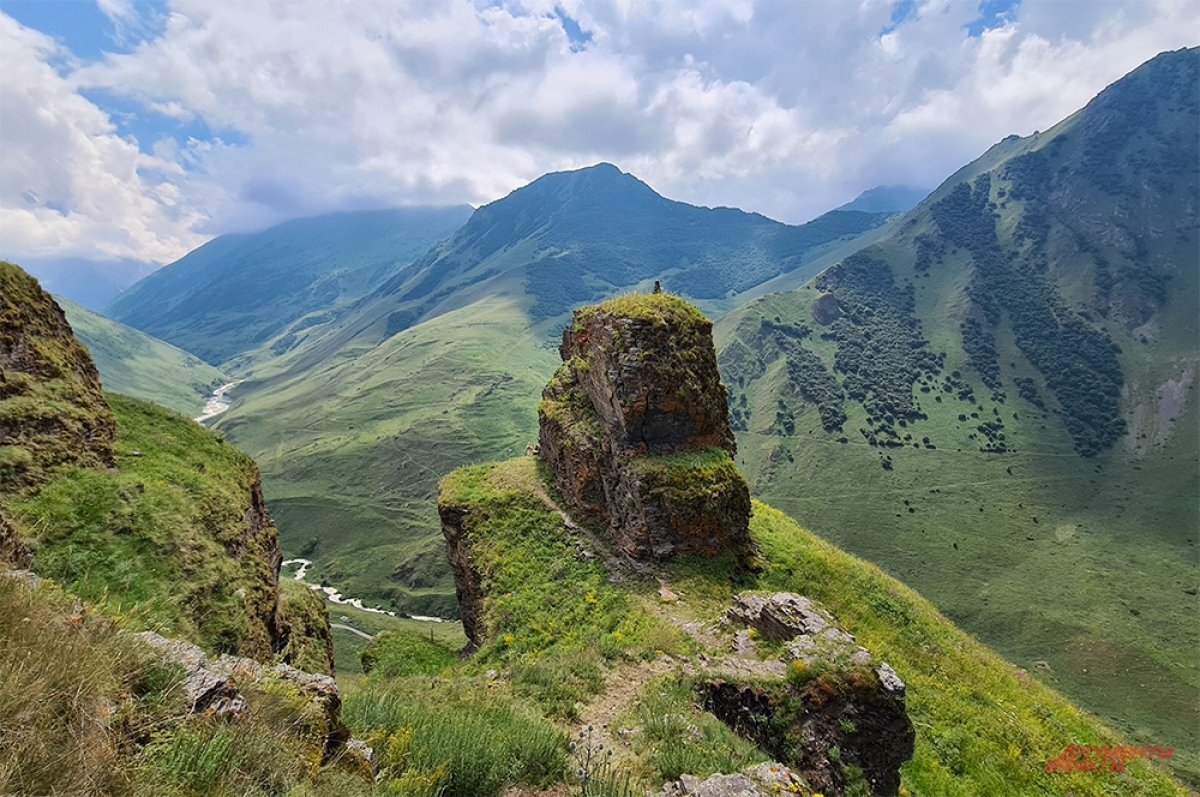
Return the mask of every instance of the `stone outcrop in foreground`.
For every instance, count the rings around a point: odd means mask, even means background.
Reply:
[[[718,374],[710,321],[689,304],[668,294],[625,296],[576,311],[559,347],[563,362],[545,390],[539,410],[539,454],[553,472],[556,487],[580,522],[606,527],[618,552],[630,560],[661,561],[679,555],[716,556],[727,552],[748,553],[750,501],[747,485],[734,465],[735,442],[728,421],[727,394]]]
[[[875,661],[822,607],[794,592],[765,595],[739,594],[725,621],[741,629],[734,637],[735,658],[725,662],[720,676],[703,678],[697,686],[706,709],[796,773],[810,789],[830,796],[861,792],[882,797],[898,794],[901,765],[914,754],[915,732],[905,708],[905,684],[888,664]],[[769,661],[756,660],[758,640],[769,642],[783,653]]]
[[[305,704],[307,721],[316,723],[315,733],[323,740],[323,764],[341,756],[361,757],[369,766],[370,750],[360,742],[355,742],[341,717],[341,698],[333,677],[303,671],[284,663],[266,665],[249,658],[226,655],[211,657],[198,647],[185,641],[167,638],[153,632],[142,632],[135,635],[163,660],[181,668],[184,674],[180,685],[190,711],[232,721],[238,720],[250,710],[242,691],[247,685],[280,684],[293,691]]]

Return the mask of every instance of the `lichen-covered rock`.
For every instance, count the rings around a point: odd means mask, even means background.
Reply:
[[[808,797],[814,793],[800,776],[787,767],[777,763],[762,763],[747,768],[736,774],[715,774],[703,779],[690,775],[683,775],[676,781],[666,784],[660,793],[660,797],[779,797],[783,795],[796,795],[800,797]]]
[[[60,465],[113,466],[115,421],[103,395],[98,374],[87,350],[75,338],[62,310],[31,276],[11,263],[0,261],[0,495],[31,487],[41,482],[52,469]]]
[[[716,667],[718,674],[701,679],[699,686],[705,707],[731,728],[798,772],[813,789],[832,797],[864,787],[871,795],[896,795],[900,784],[899,766],[913,755],[915,733],[905,707],[905,684],[887,663],[879,663],[844,630],[838,627],[830,613],[809,599],[791,592],[765,595],[739,594],[725,616],[730,623],[754,629],[761,638],[782,644],[783,655],[769,663],[748,658],[755,652],[746,637],[735,633],[732,651],[736,657]]]
[[[551,468],[558,489],[582,521],[607,526],[618,551],[634,561],[660,561],[680,554],[707,555],[748,551],[749,491],[731,458],[736,448],[728,421],[726,392],[718,373],[709,320],[677,297],[658,295],[623,297],[577,311],[559,349],[564,362],[545,389],[539,411],[539,455]]]

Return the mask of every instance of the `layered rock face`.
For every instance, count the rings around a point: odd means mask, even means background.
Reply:
[[[13,264],[0,261],[0,486],[0,494],[37,485],[54,466],[66,464],[113,466],[115,421],[103,395],[99,377],[88,351],[76,340],[62,310],[32,277]]]
[[[685,302],[667,294],[622,297],[576,311],[559,350],[564,362],[545,390],[539,412],[539,453],[553,472],[556,486],[580,521],[607,527],[618,552],[634,561],[661,561],[677,555],[712,555],[748,551],[749,492],[734,464],[735,443],[728,421],[726,392],[718,373],[709,320]]]

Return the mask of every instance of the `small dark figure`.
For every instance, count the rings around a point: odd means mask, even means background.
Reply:
[[[653,294],[661,294],[662,290],[660,281],[656,280],[654,284]]]

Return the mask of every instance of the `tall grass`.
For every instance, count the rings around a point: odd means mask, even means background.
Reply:
[[[526,710],[500,687],[478,682],[453,684],[432,683],[426,678],[398,679],[372,685],[346,697],[343,716],[354,732],[379,746],[394,742],[397,733],[404,737],[404,762],[407,770],[426,774],[444,767],[442,787],[447,795],[462,797],[491,797],[507,786],[516,784],[545,785],[558,779],[565,773],[565,736],[555,726]]]

